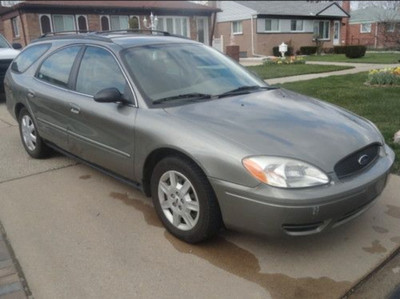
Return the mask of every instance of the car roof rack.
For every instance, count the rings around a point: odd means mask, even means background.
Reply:
[[[180,38],[184,39],[188,39],[187,37],[179,35],[172,34],[168,32],[164,31],[155,30],[149,29],[123,29],[119,30],[99,31],[75,30],[68,31],[50,32],[46,33],[42,35],[37,39],[31,42],[37,42],[46,39],[52,40],[53,39],[86,39],[99,40],[108,42],[112,42],[112,39],[106,35],[115,34],[143,34],[167,36]]]

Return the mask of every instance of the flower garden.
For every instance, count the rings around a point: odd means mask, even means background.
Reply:
[[[305,64],[305,59],[302,57],[294,56],[290,56],[288,57],[277,57],[269,58],[263,62],[265,63],[263,64],[269,65],[273,64],[271,65],[277,64],[277,65],[300,64]]]
[[[367,85],[376,86],[400,86],[400,67],[396,67],[392,68],[376,69],[370,71],[368,75],[368,79],[366,83]]]

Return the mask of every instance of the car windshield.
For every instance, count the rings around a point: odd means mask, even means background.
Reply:
[[[10,46],[8,42],[6,40],[1,34],[0,37],[0,48],[10,48]]]
[[[194,44],[160,44],[135,47],[127,49],[123,54],[124,60],[132,77],[150,104],[156,104],[168,102],[189,102],[209,99],[223,95],[250,92],[263,89],[268,86],[261,80],[216,50],[202,45]]]

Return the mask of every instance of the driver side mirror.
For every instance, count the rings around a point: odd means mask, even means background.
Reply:
[[[22,45],[19,43],[12,43],[12,48],[17,50],[22,49]]]
[[[126,103],[127,102],[123,97],[119,90],[116,88],[108,88],[101,90],[94,95],[94,100],[97,102],[103,103],[122,102]]]

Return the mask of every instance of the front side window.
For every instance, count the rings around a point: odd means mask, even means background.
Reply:
[[[88,47],[85,52],[79,70],[76,85],[76,91],[85,94],[93,96],[100,91],[107,88],[116,88],[124,95],[127,85],[125,78],[116,61],[112,55],[104,49],[96,47]]]
[[[58,51],[46,59],[42,64],[37,74],[37,78],[44,81],[61,87],[68,88],[69,79],[72,67],[77,55],[81,48],[80,46],[72,46]]]
[[[53,15],[53,21],[55,32],[71,31],[75,31],[75,19],[73,15]]]
[[[22,52],[18,55],[18,56],[13,62],[11,68],[14,71],[21,73],[25,71],[38,59],[50,48],[50,44],[42,44],[38,45],[34,45],[27,48]]]
[[[242,26],[242,22],[240,21],[235,21],[233,22],[232,23],[232,33],[235,34],[242,34],[243,32]]]
[[[268,32],[275,32],[279,31],[279,19],[266,19],[265,22],[265,31]]]
[[[210,96],[217,96],[244,86],[249,87],[259,87],[266,86],[264,82],[252,75],[247,71],[216,50],[201,45],[185,44],[174,44],[164,45],[151,45],[136,47],[128,49],[123,52],[123,60],[131,76],[141,90],[143,95],[150,105],[156,105],[161,102],[175,103],[189,101],[184,95],[191,95],[195,97],[199,94],[206,94]]]
[[[366,24],[361,24],[360,28],[360,32],[363,33],[370,33],[371,31],[371,23],[364,23]]]
[[[318,21],[314,22],[314,37],[319,39],[328,40],[329,40],[330,36],[330,21]]]
[[[12,27],[13,37],[19,37],[20,35],[19,30],[18,21],[17,17],[15,17],[11,19]]]
[[[4,37],[5,36],[0,35],[0,48],[11,48],[11,47],[8,42]]]
[[[303,31],[303,20],[291,20],[291,31]]]

